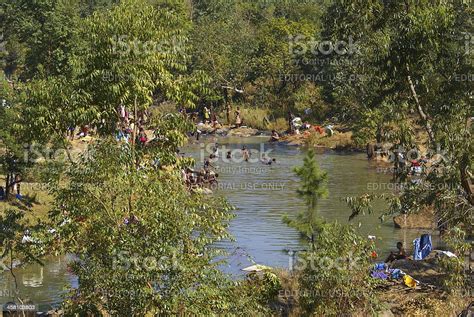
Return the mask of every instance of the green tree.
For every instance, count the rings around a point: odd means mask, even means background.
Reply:
[[[240,307],[239,299],[233,295],[236,286],[217,269],[221,261],[216,261],[216,256],[223,253],[211,245],[216,242],[228,238],[227,225],[232,216],[229,205],[221,199],[193,193],[186,190],[178,169],[166,169],[156,168],[151,159],[147,159],[144,153],[137,152],[142,167],[137,169],[132,147],[128,144],[117,144],[115,140],[106,139],[98,142],[87,151],[78,163],[71,166],[60,183],[50,184],[54,188],[55,208],[51,214],[57,234],[53,242],[57,251],[75,253],[78,258],[71,268],[79,279],[79,285],[67,307],[68,311],[135,315],[158,314],[173,315],[186,314],[230,314],[237,309],[253,310],[258,307]],[[160,153],[170,150],[159,148]]]
[[[371,141],[376,131],[385,123],[386,134],[395,136],[385,141],[392,141],[406,147],[411,148],[416,127],[421,127],[427,135],[425,142],[430,152],[437,155],[440,150],[444,153],[443,169],[433,169],[427,180],[447,184],[458,184],[454,190],[461,189],[461,196],[458,195],[458,203],[466,199],[471,207],[462,202],[463,208],[457,210],[451,209],[452,215],[444,218],[458,219],[457,213],[467,214],[467,210],[472,207],[473,197],[468,174],[471,164],[469,159],[472,155],[472,127],[470,123],[472,110],[471,95],[467,80],[459,80],[462,76],[467,77],[472,71],[472,52],[466,49],[466,41],[465,30],[472,30],[472,21],[467,17],[472,10],[468,5],[455,2],[433,4],[429,1],[382,4],[378,1],[358,3],[348,7],[346,0],[335,1],[328,11],[326,19],[334,23],[327,23],[325,32],[334,40],[352,35],[357,42],[361,52],[356,59],[346,61],[353,67],[333,67],[331,71],[342,71],[361,75],[365,79],[358,82],[352,90],[348,88],[349,82],[342,83],[332,90],[337,101],[349,104],[343,108],[353,114],[351,121],[358,137],[365,136],[365,140]],[[360,124],[360,119],[366,120],[367,124]],[[402,121],[409,122],[406,126],[401,125]],[[455,137],[448,130],[457,132]],[[354,22],[361,19],[365,23]]]
[[[0,78],[0,171],[6,182],[0,186],[5,187],[6,195],[6,200],[10,199],[16,175],[21,174],[28,168],[29,162],[24,161],[25,152],[22,135],[18,126],[19,111],[15,104],[19,98],[12,87],[11,82],[7,81],[5,77]]]
[[[6,52],[4,70],[9,77],[25,80],[33,78],[41,78],[56,75],[64,75],[72,71],[71,61],[78,44],[79,16],[79,0],[41,0],[37,1],[23,0],[21,1],[1,1],[0,6],[0,17],[2,21],[0,32],[4,38]]]
[[[303,166],[295,168],[295,173],[300,178],[301,186],[297,191],[298,196],[304,200],[307,207],[307,210],[299,212],[294,220],[286,215],[283,219],[285,223],[301,232],[310,242],[313,251],[315,248],[315,236],[321,221],[317,213],[317,207],[318,203],[321,198],[326,198],[328,194],[327,185],[328,176],[326,172],[321,171],[318,165],[314,150],[308,150],[308,151],[304,160]]]
[[[317,206],[320,199],[327,197],[327,173],[321,171],[317,163],[314,151],[309,150],[304,160],[303,166],[295,168],[296,175],[300,178],[301,186],[297,191],[298,195],[304,200],[307,206],[307,210],[299,212],[294,220],[285,215],[284,221],[304,235],[311,243],[310,250],[300,252],[295,267],[295,277],[298,282],[298,305],[304,315],[336,315],[343,311],[359,312],[366,314],[375,312],[378,307],[372,280],[366,278],[371,265],[370,258],[370,253],[373,249],[373,244],[356,233],[355,229],[351,226],[334,223],[326,223],[317,215]]]
[[[355,83],[341,82],[330,89],[336,103],[348,114],[349,122],[356,130],[354,135],[369,142],[382,126],[387,137],[383,141],[390,141],[408,149],[426,147],[426,153],[432,164],[421,176],[421,180],[415,184],[407,184],[399,196],[390,199],[389,213],[415,213],[426,207],[434,209],[439,229],[451,233],[458,229],[471,234],[474,227],[474,203],[472,171],[472,159],[474,151],[472,116],[472,93],[467,79],[472,72],[472,50],[466,47],[466,34],[473,31],[472,18],[472,7],[462,2],[442,2],[420,1],[386,2],[374,1],[350,3],[344,0],[338,0],[332,4],[327,14],[326,35],[335,40],[352,35],[357,42],[361,52],[356,58],[330,68],[329,72],[339,72],[358,75],[362,78]],[[407,182],[408,169],[399,174],[400,182]],[[358,208],[358,204],[352,202],[353,216],[365,208]]]
[[[90,115],[88,119],[89,123],[96,126],[102,134],[116,131],[117,109],[122,103],[133,115],[151,106],[155,101],[172,100],[189,107],[193,105],[184,75],[186,70],[186,25],[185,12],[167,9],[165,5],[153,5],[145,0],[126,0],[109,10],[96,12],[86,20],[82,35],[86,44],[80,58],[77,62],[79,86],[89,98]]]

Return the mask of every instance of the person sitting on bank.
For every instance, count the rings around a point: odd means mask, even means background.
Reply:
[[[395,260],[406,259],[406,253],[404,248],[402,242],[397,242],[396,248],[397,246],[397,251],[394,252],[392,251],[385,261],[385,263],[389,263],[394,261]]]
[[[0,186],[0,201],[5,199],[5,191],[3,186]]]

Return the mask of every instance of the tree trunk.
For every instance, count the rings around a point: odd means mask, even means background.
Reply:
[[[471,205],[474,205],[474,198],[473,189],[474,185],[471,183],[470,176],[469,176],[467,171],[470,166],[470,162],[469,155],[465,153],[462,158],[459,164],[459,167],[461,179],[461,184],[465,192],[466,192],[467,198]]]
[[[413,82],[410,75],[408,75],[407,78],[410,88],[412,95],[415,100],[417,111],[425,126],[425,128],[427,132],[431,143],[434,144],[435,142],[435,136],[428,118],[421,105]],[[406,67],[409,74],[410,71],[409,67],[407,64]]]
[[[7,201],[9,198],[10,182],[10,173],[7,173],[6,177],[5,194],[5,200]]]

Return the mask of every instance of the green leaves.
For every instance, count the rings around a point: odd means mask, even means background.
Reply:
[[[304,159],[303,166],[295,168],[295,174],[300,178],[301,184],[300,188],[297,190],[297,194],[304,200],[307,206],[307,210],[298,213],[295,219],[285,216],[283,217],[283,221],[291,227],[296,229],[308,239],[313,250],[315,247],[315,242],[314,237],[317,230],[322,221],[317,215],[317,204],[320,199],[327,197],[328,193],[327,188],[327,182],[328,178],[327,173],[321,171],[316,160],[315,152],[310,149]]]
[[[179,12],[161,10],[143,0],[125,1],[109,11],[97,12],[86,20],[82,35],[85,43],[85,47],[77,63],[81,68],[78,73],[80,87],[90,95],[89,107],[101,112],[101,117],[91,122],[97,124],[102,133],[111,132],[116,128],[110,123],[116,121],[116,108],[123,103],[131,111],[141,111],[151,106],[154,101],[165,99],[192,106],[195,97],[187,91],[192,91],[180,77],[186,70],[186,22]]]
[[[372,280],[367,276],[371,265],[369,256],[374,246],[366,239],[358,235],[352,227],[337,223],[332,224],[322,224],[315,239],[316,249],[300,254],[296,266],[299,285],[299,303],[304,313],[308,315],[335,315],[342,311],[361,312],[366,313],[377,309],[377,301]]]
[[[73,272],[79,276],[80,284],[74,301],[68,301],[68,310],[72,312],[83,312],[103,309],[109,313],[120,312],[143,315],[149,313],[172,314],[225,313],[238,306],[237,299],[232,298],[233,287],[224,274],[217,270],[216,254],[220,253],[211,246],[214,242],[230,238],[227,229],[228,223],[232,216],[230,206],[220,198],[192,193],[187,191],[177,170],[167,169],[159,170],[152,165],[152,158],[147,151],[137,151],[133,157],[128,144],[118,144],[113,140],[102,140],[95,143],[77,164],[70,166],[67,173],[67,181],[62,184],[54,183],[55,209],[51,216],[60,239],[57,245],[63,252],[72,252],[78,256],[78,260],[72,267]],[[177,146],[180,122],[179,118],[169,115],[160,127],[160,134],[168,139],[164,145],[153,152],[163,157],[170,157]],[[137,169],[136,160],[142,163]]]

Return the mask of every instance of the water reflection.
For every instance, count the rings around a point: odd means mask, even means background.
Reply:
[[[45,266],[37,264],[28,265],[23,268],[14,269],[15,278],[8,272],[4,272],[0,278],[0,302],[5,303],[11,301],[17,301],[18,296],[26,302],[30,302],[38,306],[41,311],[48,310],[56,306],[62,301],[62,297],[65,293],[65,286],[70,286],[77,287],[77,278],[68,272],[67,268],[67,264],[72,258],[70,255],[59,257],[50,257],[44,260]],[[18,288],[15,287],[15,279],[18,286]]]

